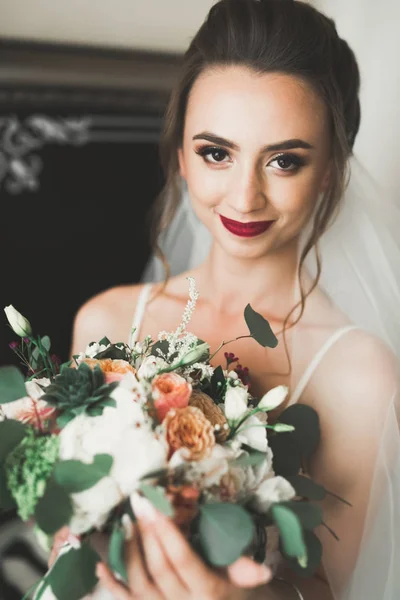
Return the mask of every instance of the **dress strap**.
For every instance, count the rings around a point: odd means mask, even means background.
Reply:
[[[151,283],[146,283],[143,287],[138,297],[132,324],[131,331],[129,337],[128,344],[131,346],[138,341],[139,336],[144,314],[152,288],[153,287]]]
[[[289,405],[295,404],[299,400],[314,372],[321,361],[330,348],[345,334],[350,331],[355,329],[359,329],[359,327],[355,325],[349,325],[339,329],[332,334],[315,355],[301,377],[293,393],[290,398]]]

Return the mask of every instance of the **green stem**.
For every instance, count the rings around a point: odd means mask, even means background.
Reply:
[[[218,352],[225,346],[231,343],[240,339],[249,338],[254,338],[254,336],[252,335],[243,335],[236,338],[226,342],[223,341],[217,349],[211,356],[209,360],[211,361]]]
[[[250,417],[260,412],[264,412],[259,408],[257,407],[251,411],[243,417],[242,418],[234,428],[232,429],[228,439],[231,439],[236,433],[243,423]]]

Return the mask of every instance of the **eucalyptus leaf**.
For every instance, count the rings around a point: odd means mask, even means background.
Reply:
[[[63,487],[59,485],[55,479],[51,477],[48,482],[44,494],[36,506],[35,513],[35,518],[38,526],[47,534],[54,534],[65,525],[67,525],[72,515],[73,509],[71,499]]]
[[[57,600],[79,600],[91,592],[98,581],[98,579],[95,574],[96,564],[102,560],[89,544],[85,543],[78,549],[72,548],[59,557],[51,570],[46,577]]]
[[[278,345],[278,341],[270,326],[269,322],[264,317],[258,313],[248,304],[245,309],[244,316],[246,323],[252,336],[261,346],[266,347],[274,348]]]
[[[126,584],[128,578],[124,558],[124,545],[125,541],[124,530],[119,521],[116,521],[114,525],[109,544],[108,561],[111,570],[119,575]]]
[[[303,457],[309,457],[316,449],[319,443],[320,437],[320,433],[319,418],[317,412],[312,408],[306,405],[300,404],[296,404],[289,407],[280,414],[279,421],[295,427],[293,432],[286,434],[286,440],[290,437],[297,445]]]
[[[20,370],[14,366],[5,366],[0,368],[0,404],[5,404],[22,398],[27,396],[24,377]]]
[[[94,456],[93,463],[89,464],[81,462],[77,460],[67,460],[59,462],[54,469],[54,476],[58,484],[65,488],[70,493],[78,493],[89,489],[98,483],[101,479],[109,474],[113,463],[113,457],[107,454],[98,454]]]
[[[156,486],[152,486],[146,483],[142,483],[139,488],[143,494],[153,505],[156,509],[168,517],[172,517],[174,515],[174,511],[171,503],[167,497],[163,488]]]
[[[47,352],[49,352],[51,347],[51,341],[49,337],[50,336],[43,336],[40,341],[42,345]]]
[[[280,504],[275,504],[272,507],[270,512],[275,523],[279,530],[283,549],[285,553],[288,557],[295,558],[302,561],[307,556],[307,552],[302,527],[299,519],[295,513],[289,508]]]
[[[236,467],[244,468],[250,466],[257,466],[263,463],[266,459],[266,453],[254,450],[249,453],[243,453],[237,458],[233,460],[231,464]]]
[[[298,474],[302,463],[302,457],[300,449],[297,443],[292,438],[293,433],[285,433],[284,435],[278,434],[272,435],[267,438],[273,455],[273,467],[276,475],[280,475],[284,477],[292,476]]]
[[[312,530],[322,524],[323,520],[323,512],[320,506],[307,501],[288,501],[281,503],[281,506],[284,506],[290,509],[298,518],[303,528],[308,530]]]
[[[304,568],[299,565],[298,561],[286,556],[291,569],[297,574],[306,578],[311,577],[317,570],[321,563],[323,550],[321,542],[314,532],[305,530],[304,533],[304,538],[307,550],[307,566]]]
[[[201,506],[198,527],[199,544],[206,560],[212,565],[218,567],[224,567],[229,565],[236,561],[246,550],[250,546],[255,534],[255,527],[252,519],[249,513],[240,505],[227,503],[213,503]]]
[[[308,477],[301,475],[296,475],[292,476],[287,476],[286,478],[296,491],[296,495],[302,497],[310,499],[310,500],[319,501],[323,500],[326,496],[327,493],[324,487],[316,483]]]
[[[4,461],[8,455],[23,439],[27,431],[27,427],[17,420],[9,419],[0,422],[0,464]]]

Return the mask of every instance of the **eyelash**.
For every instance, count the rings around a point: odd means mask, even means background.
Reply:
[[[278,168],[279,171],[286,172],[296,172],[306,163],[303,159],[296,155],[291,153],[281,153],[273,158],[268,165],[277,160],[282,159],[290,160],[294,166],[294,168],[288,169]],[[226,150],[221,147],[213,146],[203,146],[195,151],[198,155],[202,156],[204,160],[207,164],[217,165],[218,164],[225,164],[221,161],[212,162],[206,159],[206,157],[213,153],[217,152],[221,152],[229,156],[229,154]]]

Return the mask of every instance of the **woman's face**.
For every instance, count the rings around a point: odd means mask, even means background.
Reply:
[[[319,195],[329,183],[330,161],[330,136],[327,109],[322,101],[306,83],[291,76],[279,73],[257,74],[247,68],[235,66],[207,70],[196,80],[189,97],[184,127],[183,145],[178,154],[181,175],[186,179],[190,196],[197,215],[210,231],[218,245],[230,254],[242,258],[257,258],[280,249],[296,239],[308,221]]]

